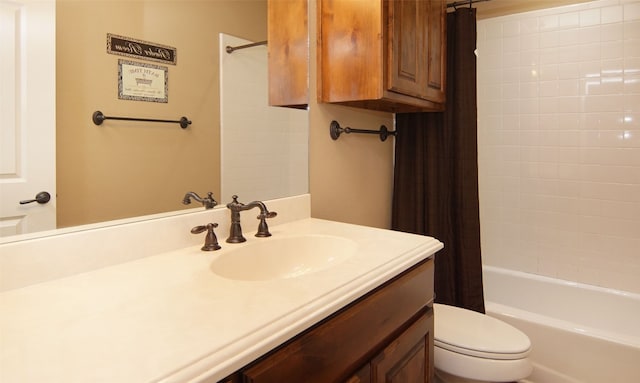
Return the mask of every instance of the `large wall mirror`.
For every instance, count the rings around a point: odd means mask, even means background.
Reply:
[[[125,1],[110,0],[86,1],[56,0],[56,150],[57,228],[63,228],[193,208],[198,205],[182,205],[182,198],[188,190],[204,195],[210,190],[223,205],[221,169],[221,128],[220,33],[252,41],[267,40],[267,0],[223,0],[163,1],[159,0]],[[118,68],[122,59],[167,67],[167,102],[132,101],[118,98]],[[119,35],[177,48],[176,64],[165,64],[128,58],[107,53],[107,34]],[[178,124],[165,124],[108,120],[99,126],[92,123],[91,116],[98,109],[108,116],[124,116],[161,119],[177,119],[186,115],[193,123],[186,129],[181,129]],[[251,163],[234,163],[228,171],[246,168]],[[238,83],[239,88],[252,91],[251,85]],[[236,111],[243,108],[237,104],[242,96],[234,101]],[[300,128],[308,130],[308,117]],[[268,160],[259,166],[269,167]]]

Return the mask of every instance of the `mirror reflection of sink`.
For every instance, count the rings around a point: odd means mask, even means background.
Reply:
[[[358,245],[350,239],[335,236],[323,235],[302,235],[296,236],[263,239],[228,251],[222,254],[211,263],[211,270],[218,275],[228,279],[252,281],[293,278],[326,269],[342,262],[354,254]],[[228,248],[234,245],[227,245]]]

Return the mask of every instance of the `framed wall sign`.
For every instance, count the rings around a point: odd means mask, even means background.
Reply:
[[[176,65],[177,55],[177,49],[173,47],[168,46],[108,33],[107,36],[107,52],[111,54],[126,56],[134,59],[149,60],[167,64],[171,64]]]
[[[128,100],[168,103],[168,68],[151,64],[131,61],[120,59],[118,62],[118,98]]]

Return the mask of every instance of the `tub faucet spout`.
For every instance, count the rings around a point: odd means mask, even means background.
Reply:
[[[231,210],[231,219],[230,234],[226,241],[229,243],[238,243],[245,242],[246,238],[243,236],[240,222],[240,212],[257,207],[260,209],[260,213],[257,217],[260,221],[258,226],[258,230],[255,236],[258,237],[267,237],[271,236],[267,224],[266,219],[275,217],[278,213],[269,211],[264,203],[260,201],[253,201],[247,204],[242,203],[237,201],[238,196],[234,195],[232,197],[233,201],[227,204],[227,208]]]

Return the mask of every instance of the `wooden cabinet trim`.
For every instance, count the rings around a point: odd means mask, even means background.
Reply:
[[[447,60],[447,39],[446,20],[447,16],[446,9],[446,1],[441,0],[439,9],[434,8],[437,2],[429,1],[427,6],[431,7],[429,14],[429,23],[427,27],[427,50],[424,55],[427,59],[425,75],[426,77],[426,98],[433,101],[443,104],[446,102],[446,82]]]
[[[346,381],[345,383],[367,383],[371,382],[371,363],[367,363],[359,370]]]

